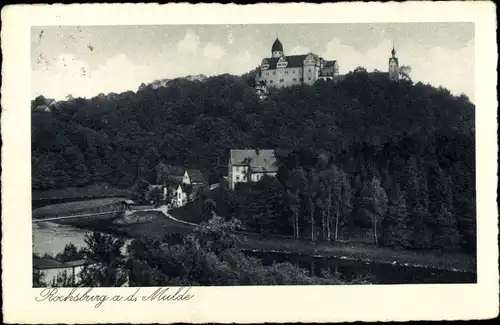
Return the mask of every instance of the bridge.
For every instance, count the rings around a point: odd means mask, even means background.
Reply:
[[[46,206],[33,210],[32,216],[33,214],[32,222],[62,221],[66,220],[81,219],[112,219],[121,213],[130,209],[130,205],[134,202],[123,198],[107,198],[105,199],[101,199],[85,201],[69,202]]]
[[[86,218],[100,216],[107,215],[111,214],[116,215],[119,213],[126,211],[124,210],[115,210],[117,211],[113,211],[98,213],[92,213],[76,215],[59,216],[55,217],[41,218],[33,218],[32,221],[33,223],[40,222],[44,222],[62,220],[71,219]]]

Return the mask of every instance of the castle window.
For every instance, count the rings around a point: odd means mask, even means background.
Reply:
[[[273,83],[273,80],[268,81],[271,83]]]
[[[284,79],[280,79],[280,82],[284,82]]]
[[[285,70],[285,74],[288,74],[288,72],[289,71]]]
[[[311,80],[311,77],[308,77],[308,80]]]
[[[236,180],[240,180],[240,177],[238,176],[236,176]]]
[[[311,72],[313,70],[310,69],[307,71]]]
[[[293,78],[293,81],[296,81],[296,78]]]

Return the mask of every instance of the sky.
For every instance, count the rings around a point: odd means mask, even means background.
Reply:
[[[169,79],[190,75],[204,74],[208,76],[226,73],[242,74],[256,68],[264,57],[269,57],[272,43],[278,37],[283,44],[285,55],[315,53],[327,60],[337,60],[340,74],[344,74],[361,65],[369,71],[375,70],[387,71],[390,52],[394,43],[400,65],[410,65],[412,79],[437,86],[444,86],[457,95],[464,93],[474,102],[474,23],[420,23],[376,24],[280,24],[258,25],[177,25],[143,26],[58,26],[31,27],[31,44],[32,98],[41,95],[63,101],[69,95],[89,98],[102,93],[136,91],[141,83],[149,83],[158,79]]]

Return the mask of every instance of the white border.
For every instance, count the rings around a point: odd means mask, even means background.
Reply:
[[[496,114],[496,21],[494,4],[486,2],[408,2],[404,3],[349,3],[314,5],[310,4],[265,4],[245,6],[229,5],[197,5],[175,4],[160,6],[155,4],[47,5],[21,5],[4,7],[2,11],[2,50],[3,54],[2,79],[2,229],[3,233],[2,250],[4,321],[20,323],[88,323],[128,322],[132,323],[203,322],[300,322],[471,319],[490,318],[498,315],[498,265],[496,185],[497,132]],[[30,95],[30,26],[60,25],[243,24],[270,23],[453,22],[475,22],[476,123],[478,222],[478,285],[418,285],[364,286],[202,287],[192,289],[196,297],[185,303],[106,303],[95,309],[93,304],[73,303],[37,303],[33,300],[40,290],[31,288],[31,212],[30,117],[29,103]],[[105,288],[98,292],[129,294],[136,290]]]

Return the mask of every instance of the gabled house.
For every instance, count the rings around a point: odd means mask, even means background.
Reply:
[[[165,186],[165,190],[167,197],[169,197],[173,199],[176,197],[177,193],[177,189],[179,184],[182,183],[183,179],[183,175],[171,175],[168,182]]]
[[[175,197],[172,200],[173,205],[176,207],[180,207],[191,201],[195,200],[206,185],[204,184],[190,184],[180,183],[177,188]]]
[[[194,184],[192,185],[199,184],[205,184],[205,180],[203,175],[200,170],[196,169],[189,169],[185,171],[183,178],[182,183],[187,184]]]
[[[236,184],[240,182],[258,182],[264,175],[275,176],[278,170],[277,162],[274,150],[264,149],[266,150],[252,149],[231,149],[230,154],[228,168],[228,178],[229,186],[233,191]]]
[[[174,193],[172,200],[173,205],[177,207],[185,205],[186,203],[196,199],[201,191],[206,187],[208,190],[208,185],[203,175],[200,170],[194,169],[187,169],[184,173],[180,182],[176,185]]]

